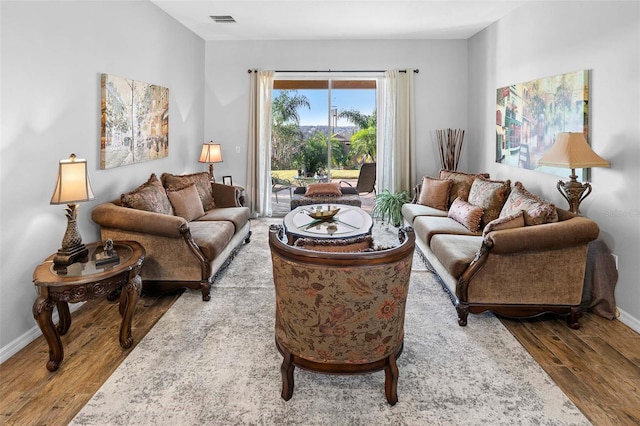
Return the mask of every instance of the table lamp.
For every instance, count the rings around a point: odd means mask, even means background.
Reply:
[[[222,162],[221,145],[211,142],[202,144],[202,149],[199,161],[201,163],[209,163],[209,173],[212,181],[215,182],[214,170],[213,163],[217,163]]]
[[[62,242],[62,246],[54,257],[54,267],[59,270],[77,261],[87,257],[88,251],[82,240],[76,221],[78,202],[93,200],[94,196],[89,179],[86,160],[76,158],[75,154],[71,154],[69,159],[60,160],[56,186],[50,204],[67,204],[66,215],[68,220],[66,230]]]
[[[591,186],[588,182],[582,183],[578,182],[575,172],[575,168],[609,167],[610,163],[602,158],[591,149],[586,140],[583,133],[571,132],[564,132],[559,133],[553,146],[537,161],[537,165],[567,168],[571,169],[570,181],[566,182],[558,181],[557,186],[558,190],[568,202],[570,207],[570,211],[576,214],[580,214],[579,207],[581,201],[591,193]]]

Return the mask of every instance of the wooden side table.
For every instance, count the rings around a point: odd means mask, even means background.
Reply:
[[[115,241],[114,248],[120,257],[119,262],[96,267],[95,256],[104,250],[101,242],[87,245],[89,252],[87,261],[70,264],[64,271],[54,270],[53,263],[54,254],[50,256],[34,270],[33,281],[39,294],[33,305],[33,314],[49,346],[49,360],[46,365],[48,371],[56,371],[63,359],[64,354],[60,335],[64,335],[69,330],[71,319],[68,303],[75,303],[105,296],[114,301],[120,291],[119,310],[122,320],[119,337],[121,347],[126,349],[132,345],[131,326],[136,303],[141,292],[142,281],[139,275],[145,255],[145,250],[139,243],[132,241]],[[53,324],[52,315],[54,306],[58,307],[59,321],[57,327]]]

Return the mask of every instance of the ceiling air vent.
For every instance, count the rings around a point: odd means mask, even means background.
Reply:
[[[218,23],[236,23],[235,19],[232,16],[228,15],[213,15],[209,17],[215,22]]]

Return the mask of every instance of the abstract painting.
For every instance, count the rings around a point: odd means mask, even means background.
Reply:
[[[106,74],[101,74],[101,139],[100,143],[101,161],[101,169],[107,169],[167,157],[169,152],[169,88]]]
[[[496,108],[496,162],[523,168],[566,177],[568,173],[567,169],[542,166],[537,166],[537,161],[554,144],[558,132],[583,132],[588,142],[588,130],[589,70],[583,70],[520,83],[497,89]],[[575,169],[580,181],[585,179],[585,169]]]

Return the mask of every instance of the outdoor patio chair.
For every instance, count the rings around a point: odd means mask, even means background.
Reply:
[[[292,195],[292,185],[290,180],[286,179],[281,179],[276,175],[272,175],[272,193],[275,193],[276,199],[276,203],[278,203],[278,192],[284,190],[288,189],[290,194],[290,199]]]
[[[372,192],[376,195],[376,190],[375,186],[376,182],[376,163],[364,163],[361,167],[356,185],[356,189],[359,195],[363,193],[367,194]],[[352,186],[349,182],[345,181],[341,181],[341,184],[345,183],[350,186]]]

